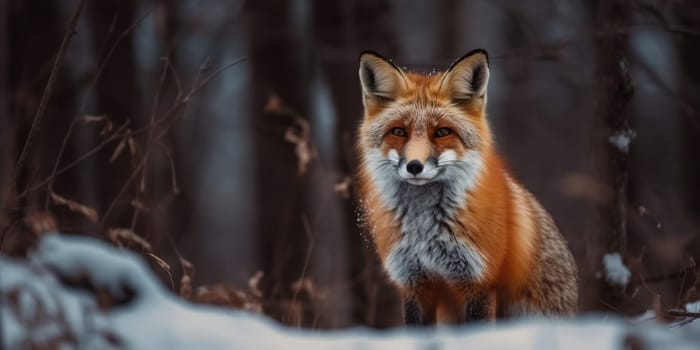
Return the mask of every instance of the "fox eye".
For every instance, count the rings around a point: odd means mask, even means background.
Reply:
[[[396,136],[400,137],[404,137],[406,136],[406,132],[405,129],[399,127],[395,127],[391,129],[391,133]]]
[[[435,132],[435,137],[443,137],[448,135],[451,133],[451,129],[446,127],[444,127],[437,129]]]

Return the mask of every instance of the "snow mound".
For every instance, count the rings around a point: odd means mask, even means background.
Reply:
[[[621,287],[625,287],[629,282],[631,276],[631,272],[629,270],[624,264],[619,253],[612,253],[606,254],[603,258],[603,263],[605,271],[605,276],[607,281],[613,284]]]
[[[31,348],[92,349],[303,349],[442,349],[572,349],[696,349],[700,336],[700,329],[689,327],[671,329],[655,324],[635,325],[623,320],[592,315],[574,320],[534,319],[453,327],[427,328],[407,328],[385,331],[379,331],[360,328],[325,332],[290,329],[262,316],[245,312],[192,304],[177,297],[162,287],[143,261],[138,256],[93,239],[52,234],[43,238],[36,252],[26,260],[12,260],[0,255],[0,348],[9,350]],[[90,289],[106,291],[121,302],[107,307],[99,307]],[[86,280],[90,288],[78,288],[68,281]]]

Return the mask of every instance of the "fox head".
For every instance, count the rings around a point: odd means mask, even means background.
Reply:
[[[485,116],[489,70],[487,53],[483,50],[475,50],[455,61],[446,71],[427,75],[405,71],[376,53],[364,52],[360,57],[359,77],[361,82],[364,107],[364,118],[361,125],[359,145],[362,157],[362,170],[377,183],[407,189],[432,183],[459,184],[455,191],[468,190],[473,187],[482,171],[485,155],[491,148],[492,138]]]

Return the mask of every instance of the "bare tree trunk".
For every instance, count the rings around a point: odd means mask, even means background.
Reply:
[[[8,14],[2,33],[7,35],[5,45],[2,51],[6,55],[1,69],[6,69],[5,74],[0,76],[7,91],[5,108],[0,129],[0,143],[9,143],[2,146],[2,152],[7,152],[9,167],[5,167],[9,192],[4,194],[2,200],[3,209],[12,208],[6,211],[15,223],[6,228],[0,227],[4,233],[2,251],[14,253],[23,253],[33,242],[35,238],[21,230],[19,223],[26,212],[36,209],[39,204],[43,204],[43,193],[34,192],[23,198],[14,197],[17,193],[23,191],[30,182],[47,175],[46,169],[56,151],[50,146],[55,139],[56,129],[63,121],[61,116],[65,114],[63,99],[66,86],[61,85],[62,81],[58,75],[52,97],[49,101],[45,118],[35,132],[35,141],[26,156],[26,161],[21,168],[16,168],[19,154],[30,132],[31,126],[60,44],[62,35],[67,28],[60,24],[60,15],[58,9],[53,2],[31,1],[6,2]]]
[[[683,35],[679,50],[680,54],[679,71],[684,72],[679,75],[680,83],[679,100],[682,101],[680,113],[683,132],[681,141],[683,152],[680,156],[682,173],[683,200],[686,208],[686,214],[690,221],[689,227],[695,228],[700,227],[700,179],[700,133],[700,64],[700,35]],[[691,0],[677,2],[674,14],[678,19],[679,27],[690,32],[696,33],[700,32],[700,12],[696,10],[691,11],[687,9],[697,8],[697,3]],[[697,258],[700,251],[700,236],[697,234],[687,249],[688,255]]]
[[[7,74],[9,45],[8,44],[8,23],[9,11],[7,0],[0,2],[0,28],[4,28],[0,32],[0,142],[0,204],[3,208],[0,212],[0,235],[6,224],[9,224],[7,214],[5,209],[10,203],[13,191],[12,178],[14,171],[15,148],[14,146],[15,128],[15,118],[11,118],[9,114],[8,101],[9,94]],[[2,242],[2,237],[0,237],[0,242]],[[0,243],[0,251],[2,246]]]
[[[633,136],[630,126],[630,103],[633,92],[629,69],[628,52],[628,32],[631,14],[631,9],[627,0],[600,0],[594,4],[594,30],[596,53],[596,62],[593,87],[596,91],[595,112],[595,122],[597,126],[594,144],[601,148],[597,163],[601,183],[608,188],[605,199],[599,203],[599,239],[596,244],[601,244],[602,254],[615,253],[625,256],[627,244],[627,214],[629,183],[629,145]],[[622,303],[623,291],[621,287],[612,285],[601,277],[600,306],[616,308]]]
[[[684,128],[683,143],[684,141],[685,158],[681,165],[685,168],[684,175],[684,180],[686,203],[692,217],[700,217],[700,173],[700,158],[697,152],[700,148],[700,64],[700,38],[696,35],[684,35],[680,50],[681,64],[681,98],[684,102],[682,111]],[[700,12],[687,10],[698,3],[690,1],[681,1],[676,12],[679,18],[680,27],[686,30],[696,32],[700,31]]]
[[[335,166],[339,174],[352,175],[356,169],[354,149],[357,124],[362,116],[362,107],[359,83],[351,84],[347,82],[357,82],[358,58],[361,51],[371,49],[377,50],[391,57],[398,53],[397,41],[387,1],[365,0],[343,0],[340,6],[335,2],[316,0],[314,6],[316,10],[314,21],[315,40],[328,50],[320,50],[320,58],[321,70],[326,76],[334,104],[337,116],[334,145],[336,162]],[[345,278],[348,282],[352,299],[348,301],[350,322],[354,324],[362,324],[374,327],[386,327],[396,325],[401,319],[398,296],[394,292],[394,287],[388,283],[382,272],[380,263],[372,246],[368,245],[358,221],[356,204],[353,200],[353,187],[350,186],[347,200],[342,203],[344,237],[337,238],[344,242],[348,268]],[[361,41],[367,46],[357,46]]]
[[[297,158],[294,151],[294,145],[284,139],[288,127],[299,128],[289,115],[265,112],[264,107],[271,94],[277,94],[289,108],[304,117],[308,116],[308,94],[309,73],[306,60],[308,56],[308,44],[300,41],[298,24],[292,21],[293,4],[283,0],[247,1],[248,16],[252,19],[250,59],[252,66],[253,95],[251,117],[255,126],[253,140],[255,167],[255,212],[254,224],[260,261],[265,277],[262,281],[263,291],[268,299],[280,301],[267,306],[266,312],[288,324],[298,325],[305,322],[307,316],[302,302],[291,305],[288,301],[293,299],[292,285],[305,271],[305,262],[308,251],[311,247],[303,220],[303,215],[308,216],[306,199],[308,187],[307,176],[297,174]]]

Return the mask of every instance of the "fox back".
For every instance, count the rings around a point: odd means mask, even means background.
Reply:
[[[484,50],[475,50],[456,61],[444,72],[426,75],[405,71],[375,53],[366,52],[361,55],[359,72],[363,95],[364,117],[359,130],[358,147],[360,162],[358,177],[361,198],[379,256],[389,277],[401,290],[404,297],[405,315],[407,323],[459,322],[470,319],[529,314],[566,315],[575,312],[578,296],[577,269],[565,241],[546,211],[509,173],[496,151],[485,113],[489,75],[488,58]]]

